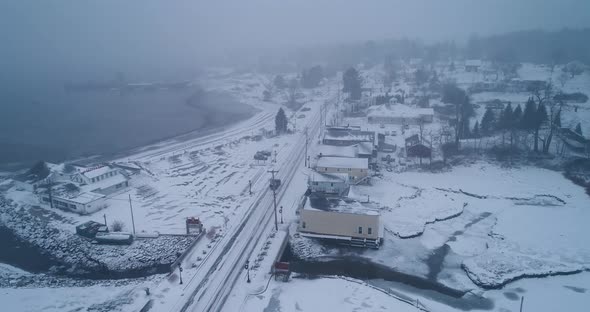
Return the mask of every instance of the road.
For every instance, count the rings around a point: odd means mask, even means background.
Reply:
[[[231,225],[224,234],[211,245],[206,255],[198,254],[196,248],[186,257],[182,266],[189,269],[197,257],[202,256],[197,268],[185,271],[183,288],[172,291],[162,290],[168,293],[165,300],[156,300],[151,310],[156,311],[221,311],[226,300],[243,270],[246,260],[251,257],[259,240],[273,228],[274,215],[272,191],[268,188],[269,173],[263,172],[258,178],[260,186],[247,210],[242,216],[230,221]],[[297,136],[293,138],[294,142],[283,152],[278,155],[276,169],[280,171],[276,176],[283,181],[277,192],[277,205],[288,189],[290,182],[297,171],[302,167],[305,154],[306,138],[301,131]],[[243,127],[214,135],[193,140],[165,148],[146,151],[142,158],[164,157],[163,155],[184,149],[183,145],[196,146],[203,144],[219,144],[220,138],[234,138],[239,135],[247,135]],[[310,116],[307,126],[309,130],[308,135],[310,143],[318,134],[320,129],[319,107],[309,112]],[[260,124],[269,121],[265,115],[250,123],[252,127],[259,128]]]
[[[256,245],[266,231],[273,226],[274,218],[273,200],[272,191],[265,187],[240,225],[230,237],[223,249],[221,257],[216,259],[210,259],[213,263],[204,278],[196,287],[181,311],[221,311],[225,302],[242,271],[244,265],[252,254]],[[282,180],[282,184],[277,193],[277,202],[279,202],[287,190],[294,174],[302,165],[305,154],[305,136],[301,135],[292,148],[292,152],[283,160],[277,176]],[[319,130],[320,122],[319,115],[313,117],[309,126],[311,138],[315,136]]]

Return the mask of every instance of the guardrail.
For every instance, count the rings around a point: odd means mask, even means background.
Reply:
[[[172,273],[177,266],[183,261],[192,250],[194,247],[200,240],[205,234],[206,230],[202,230],[198,235],[197,234],[195,239],[185,250],[171,265],[170,267],[171,271],[170,273]],[[162,236],[194,236],[196,235],[176,234],[159,234]]]

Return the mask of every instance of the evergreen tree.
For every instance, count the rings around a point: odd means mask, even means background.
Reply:
[[[349,92],[351,100],[360,100],[362,92],[362,82],[359,73],[355,68],[351,67],[343,74],[343,92]]]
[[[513,129],[517,129],[521,128],[523,112],[521,107],[519,104],[516,109],[514,109],[512,117],[512,127]]]
[[[480,131],[482,135],[490,135],[496,126],[495,114],[491,108],[487,108],[483,116],[481,124]]]
[[[510,129],[512,125],[513,111],[511,104],[509,103],[502,112],[502,113],[499,120],[498,127],[501,130],[508,130]]]
[[[581,125],[581,123],[579,123],[576,125],[575,132],[577,133],[581,136],[583,136]]]
[[[525,106],[524,112],[521,121],[521,128],[525,130],[529,130],[531,131],[535,129],[536,121],[536,112],[537,110],[536,105],[533,99],[529,98]]]
[[[505,135],[506,131],[509,131],[513,125],[512,116],[513,118],[513,110],[511,104],[509,103],[502,112],[502,113],[499,119],[498,125],[498,129],[502,131],[502,145],[504,145],[505,141]]]
[[[479,121],[476,121],[476,122],[473,128],[472,133],[472,137],[477,138],[481,137],[480,136],[480,130]]]
[[[321,66],[317,65],[308,70],[303,70],[301,78],[301,86],[304,88],[313,88],[318,87],[320,83],[324,76],[323,70]]]
[[[287,127],[288,121],[284,111],[283,108],[280,108],[275,118],[275,129],[277,134],[287,133]]]

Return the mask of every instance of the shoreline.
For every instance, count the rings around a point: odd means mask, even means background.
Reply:
[[[38,143],[28,144],[5,142],[0,142],[0,148],[8,150],[14,149],[12,157],[0,160],[0,174],[13,173],[29,168],[36,160],[32,157],[37,157],[52,162],[63,162],[67,161],[84,163],[85,162],[107,161],[111,159],[122,158],[138,152],[149,150],[160,144],[170,141],[180,142],[212,134],[218,132],[255,116],[260,111],[255,106],[239,101],[231,92],[207,91],[196,99],[194,94],[177,104],[187,108],[195,114],[195,126],[189,126],[187,130],[180,126],[173,134],[153,135],[147,134],[143,139],[135,140],[141,142],[133,143],[131,139],[123,140],[128,142],[116,142],[112,144],[110,149],[104,149],[97,152],[91,151],[101,148],[89,145],[84,147],[87,151],[81,153],[68,146],[61,146],[66,152],[58,151],[60,146],[49,148]],[[145,120],[139,124],[144,124],[149,128],[150,120]],[[158,113],[152,113],[147,118],[159,117]],[[164,118],[160,117],[159,123],[164,122]],[[101,138],[107,140],[108,134]],[[134,134],[127,134],[129,139]],[[183,126],[186,128],[186,119]],[[135,129],[129,128],[130,132]],[[98,130],[97,134],[103,132]],[[100,140],[96,144],[101,144]],[[17,160],[19,156],[23,157]]]

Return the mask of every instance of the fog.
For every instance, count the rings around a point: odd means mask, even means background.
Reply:
[[[487,0],[483,1],[461,0],[450,1],[430,0],[406,1],[387,0],[361,1],[325,0],[281,1],[261,0],[239,1],[63,1],[5,1],[0,4],[0,43],[0,64],[5,74],[30,80],[32,74],[41,75],[58,72],[62,75],[86,75],[98,71],[110,75],[115,71],[124,69],[131,70],[138,75],[183,69],[212,61],[218,61],[229,55],[235,58],[236,51],[248,51],[254,53],[307,45],[406,37],[427,40],[452,39],[462,41],[472,34],[485,35],[517,30],[534,29],[556,30],[566,27],[577,28],[590,26],[590,2],[586,0],[552,0],[548,1],[528,0]]]

